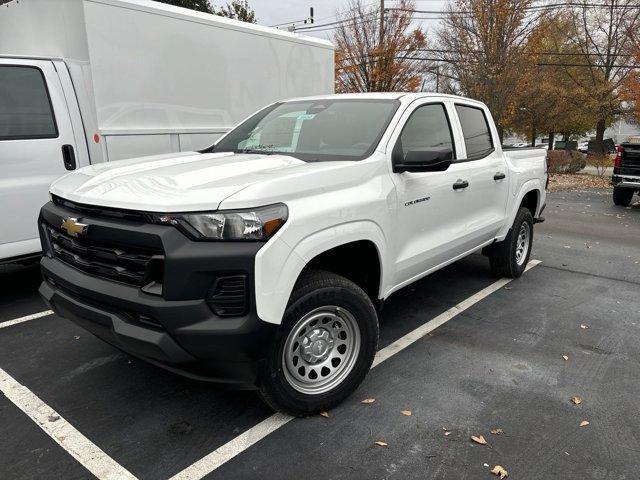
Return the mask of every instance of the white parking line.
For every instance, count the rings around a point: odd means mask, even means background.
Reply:
[[[0,367],[0,391],[21,410],[26,414],[46,433],[68,453],[72,456],[85,468],[100,480],[136,480],[135,476],[125,469],[89,440],[44,402],[27,388],[19,383]]]
[[[249,448],[254,444],[294,419],[293,417],[277,413],[251,428],[172,477],[170,480],[199,480],[214,471],[225,463]],[[503,278],[497,281],[427,322],[376,353],[372,367],[373,368],[404,349],[445,323],[512,281],[512,279]],[[525,272],[541,263],[539,260],[531,260],[526,268]]]
[[[33,314],[12,320],[0,323],[0,329],[39,318],[53,314],[53,311],[49,310],[44,311]]]
[[[283,426],[294,418],[284,414],[276,413],[222,446],[212,452],[198,461],[169,479],[172,480],[185,480],[200,479],[207,475],[234,457],[274,431]]]

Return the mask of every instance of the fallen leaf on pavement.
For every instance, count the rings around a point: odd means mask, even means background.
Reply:
[[[577,396],[574,396],[570,399],[573,404],[578,405],[582,403],[582,401],[581,397]]]
[[[477,436],[470,436],[471,440],[477,443],[482,445],[486,445],[487,443],[486,439],[481,435]]]
[[[500,479],[504,479],[504,478],[508,477],[508,473],[506,469],[499,465],[495,465],[491,471],[493,474],[500,477]]]
[[[584,427],[589,425],[591,423],[588,421],[584,420],[580,422],[580,427]]]
[[[377,445],[382,447],[386,447],[389,445],[385,442],[379,440],[374,442],[376,446]]]
[[[330,417],[329,412],[325,411],[322,411],[318,414],[323,417],[328,418]]]
[[[504,434],[503,429],[499,428],[494,428],[490,430],[491,434],[497,435]]]
[[[401,411],[401,414],[405,416],[411,416],[412,414],[413,413],[409,410],[405,410]]]
[[[566,361],[568,361],[569,357],[567,355],[563,355],[562,358]]]
[[[375,402],[375,398],[367,398],[363,400],[360,402],[363,404],[371,404]]]

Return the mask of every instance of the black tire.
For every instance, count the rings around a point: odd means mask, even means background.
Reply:
[[[613,201],[616,206],[625,206],[623,207],[629,206],[630,203],[634,194],[634,190],[629,188],[618,187],[614,187],[613,194]]]
[[[533,241],[533,218],[529,209],[521,207],[516,216],[513,225],[505,239],[501,242],[492,245],[488,250],[489,257],[492,274],[499,277],[516,278],[520,277],[525,269],[530,257]],[[524,223],[528,226],[529,231],[528,242],[528,247],[523,261],[518,262],[516,254],[518,246],[518,237]]]
[[[282,324],[271,347],[266,360],[262,366],[259,378],[259,392],[264,401],[274,409],[295,416],[305,416],[328,410],[340,403],[356,389],[369,371],[377,349],[379,331],[377,314],[371,300],[363,290],[353,282],[343,277],[329,272],[317,270],[304,272],[296,283],[283,318]],[[312,311],[325,306],[334,306],[351,312],[360,333],[360,339],[358,351],[354,348],[354,362],[349,373],[329,391],[311,394],[299,392],[287,379],[284,352],[289,334],[300,320]]]

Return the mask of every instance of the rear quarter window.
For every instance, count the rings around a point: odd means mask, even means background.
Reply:
[[[459,104],[455,107],[459,118],[463,133],[468,160],[479,159],[489,155],[494,149],[493,140],[490,131],[489,124],[483,109]]]
[[[41,71],[37,67],[1,65],[0,70],[0,140],[9,140],[55,138],[58,134],[51,104],[44,77]]]

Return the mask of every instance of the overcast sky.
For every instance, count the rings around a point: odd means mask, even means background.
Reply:
[[[285,22],[301,20],[309,16],[309,7],[314,7],[315,24],[335,22],[337,10],[345,10],[348,0],[249,0],[249,4],[255,10],[259,25],[273,25]],[[415,0],[416,8],[423,10],[442,10],[448,2],[447,0]],[[437,27],[438,20],[421,20],[419,21],[429,34]],[[332,31],[313,33],[323,38],[330,38]],[[397,5],[398,1],[386,0],[385,6],[391,7]],[[375,5],[380,3],[375,0],[365,0],[368,4]],[[213,4],[222,4],[221,0],[213,0]],[[427,15],[431,18],[436,15]]]

